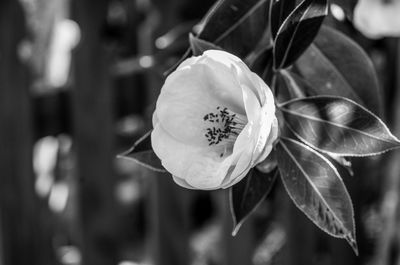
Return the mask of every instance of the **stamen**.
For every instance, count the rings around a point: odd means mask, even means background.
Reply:
[[[247,119],[241,115],[234,113],[227,108],[218,106],[217,108],[217,112],[213,112],[206,114],[203,118],[204,122],[212,123],[211,127],[206,128],[205,136],[210,146],[216,145],[222,142],[227,143],[234,142],[241,131],[247,123]],[[220,154],[220,157],[224,157],[223,156],[225,152]]]

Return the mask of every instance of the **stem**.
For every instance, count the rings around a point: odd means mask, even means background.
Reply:
[[[277,87],[276,84],[277,83],[276,80],[276,74],[275,72],[272,78],[271,85],[271,89],[273,94],[276,99],[278,95],[278,91],[279,92]]]

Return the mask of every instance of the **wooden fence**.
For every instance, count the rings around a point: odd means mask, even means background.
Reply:
[[[144,222],[135,230],[146,229],[138,234],[131,233],[143,246],[127,245],[127,234],[137,222],[131,215],[121,217],[123,209],[116,198],[116,188],[121,180],[117,172],[115,156],[136,139],[150,124],[144,125],[128,138],[117,133],[116,128],[121,118],[130,115],[149,118],[151,112],[148,108],[154,101],[162,85],[162,63],[172,57],[176,59],[187,44],[184,40],[168,53],[176,56],[165,56],[155,44],[158,37],[182,22],[189,24],[203,15],[211,1],[146,1],[70,0],[70,15],[80,26],[81,38],[79,46],[74,50],[71,78],[66,90],[37,95],[32,88],[35,75],[24,55],[26,41],[33,41],[21,2],[14,0],[1,0],[0,5],[0,265],[42,265],[65,264],[102,265],[122,264],[123,260],[140,260],[155,265],[219,264],[224,265],[277,264],[375,264],[387,265],[400,264],[400,218],[400,186],[399,151],[386,155],[383,160],[373,162],[371,168],[360,162],[354,177],[346,180],[355,203],[361,257],[355,257],[344,241],[329,238],[323,234],[293,206],[279,182],[270,197],[234,238],[230,235],[232,227],[226,192],[197,192],[185,190],[174,184],[168,175],[140,170],[143,182],[140,187],[144,212],[139,212],[139,218]],[[62,217],[49,209],[47,198],[41,198],[35,190],[35,178],[32,165],[34,143],[42,137],[62,133],[71,135],[74,153],[72,173],[75,190],[70,201],[73,205],[73,214]],[[398,40],[387,40],[384,56],[387,60],[386,69],[394,69],[385,82],[387,113],[396,135],[400,137],[400,88],[400,45]],[[193,238],[207,235],[212,239],[204,241],[213,244],[212,237],[217,234],[216,257],[211,257],[209,262],[193,263],[194,254]],[[197,216],[193,209],[205,214],[212,211],[213,217],[206,219],[212,224],[209,230],[201,232],[195,230],[194,220]],[[79,254],[74,261],[63,261],[60,247],[64,245],[77,247]],[[374,221],[365,213],[375,213],[376,221],[385,225],[372,235],[365,220]],[[203,197],[211,201],[211,209],[202,210],[194,205]],[[113,12],[123,12],[121,21],[115,18]],[[370,182],[379,184],[371,187]]]

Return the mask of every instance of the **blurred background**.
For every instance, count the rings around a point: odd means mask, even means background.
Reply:
[[[329,237],[319,230],[293,206],[278,180],[269,196],[243,226],[236,237],[231,237],[232,225],[226,191],[205,192],[185,190],[174,184],[170,176],[149,171],[129,161],[116,159],[116,155],[126,150],[151,128],[151,114],[164,78],[163,73],[179,59],[188,47],[188,33],[196,30],[196,25],[216,0],[1,0],[0,5],[0,265],[216,265],[304,265],[308,264],[329,265],[345,264],[400,265],[400,151],[394,151],[379,157],[353,160],[355,174],[344,179],[354,203],[360,256],[356,257],[345,241]],[[400,44],[396,37],[370,41],[358,33],[338,5],[332,7],[332,15],[327,22],[352,38],[364,47],[373,60],[380,78],[385,111],[384,118],[396,136],[400,136]]]

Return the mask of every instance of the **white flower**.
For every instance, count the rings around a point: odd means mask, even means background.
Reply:
[[[252,167],[265,159],[271,151],[278,134],[278,127],[275,111],[274,97],[269,87],[238,58],[226,52],[214,50],[208,50],[201,56],[188,58],[167,78],[157,101],[156,109],[153,115],[153,125],[154,129],[151,136],[153,150],[160,159],[165,169],[171,173],[176,183],[186,188],[210,190],[230,187],[242,179]]]
[[[359,0],[355,8],[354,13],[354,26],[367,37],[374,39],[376,38],[389,37],[395,37],[400,36],[400,0]]]

